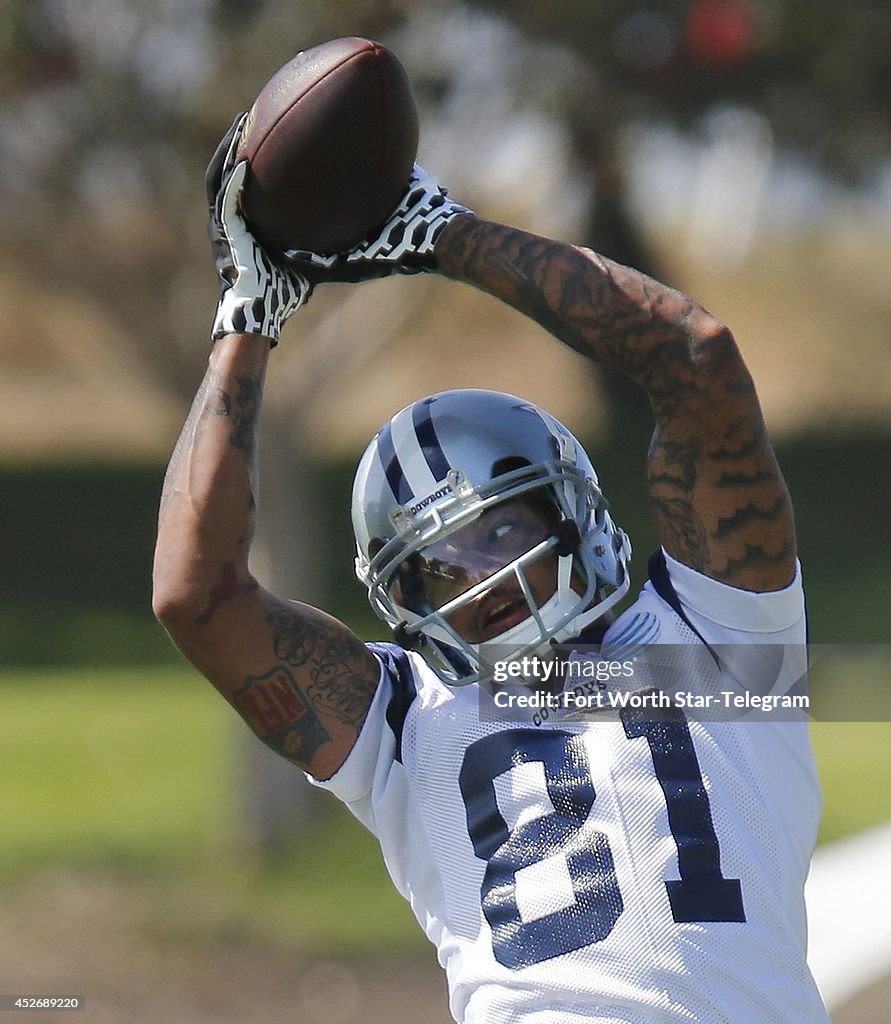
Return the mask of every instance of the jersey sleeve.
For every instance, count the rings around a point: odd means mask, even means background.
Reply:
[[[306,776],[312,784],[331,793],[348,805],[350,810],[376,835],[372,797],[373,790],[384,788],[393,765],[402,761],[402,733],[407,713],[415,698],[417,691],[411,664],[404,650],[392,644],[368,644],[380,664],[381,671],[378,685],[368,713],[353,747],[343,764],[329,779],[322,781]]]
[[[659,594],[704,638],[716,642],[732,642],[735,634],[746,634],[745,639],[763,638],[764,642],[805,642],[806,624],[805,604],[800,563],[796,561],[794,578],[785,588],[776,591],[754,592],[733,587],[705,575],[676,560],[662,549],[650,561],[650,582]]]
[[[674,611],[677,634],[681,642],[701,641],[714,663],[711,667],[703,657],[694,670],[685,669],[684,679],[697,679],[703,692],[709,692],[717,686],[721,689],[760,697],[803,694],[806,688],[807,666],[807,623],[800,565],[796,562],[795,576],[788,586],[778,591],[754,592],[732,587],[687,567],[661,549],[649,561],[649,579],[644,589],[656,595]],[[669,634],[663,631],[661,643],[670,645]]]

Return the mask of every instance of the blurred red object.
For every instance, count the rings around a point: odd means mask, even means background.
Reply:
[[[685,41],[689,52],[699,63],[719,72],[733,71],[743,64],[752,51],[756,27],[757,15],[753,5],[747,0],[696,0],[691,9],[685,28]]]

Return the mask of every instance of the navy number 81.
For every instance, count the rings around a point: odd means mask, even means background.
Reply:
[[[581,736],[558,730],[515,729],[489,735],[468,746],[459,779],[467,814],[468,831],[477,857],[487,862],[481,890],[482,910],[492,930],[494,954],[498,962],[511,969],[519,969],[603,940],[609,935],[624,908],[607,835],[585,824],[596,797]],[[648,711],[625,709],[621,715],[627,739],[643,738],[648,743],[656,776],[665,798],[670,830],[677,846],[680,879],[664,882],[675,922],[745,922],[740,881],[721,876],[720,853],[708,799],[686,718],[674,710],[659,721],[647,720]],[[522,921],[516,897],[516,872],[558,854],[564,856],[575,899],[571,905],[530,921]],[[522,823],[511,832],[498,807],[493,780],[511,768],[530,762],[541,762],[554,812]]]

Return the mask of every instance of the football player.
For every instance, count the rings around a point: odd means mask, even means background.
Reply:
[[[246,167],[236,159],[238,118],[207,169],[210,231],[222,285],[209,366],[171,460],[163,493],[155,568],[154,608],[175,642],[267,744],[345,802],[378,838],[391,879],[410,904],[447,974],[452,1015],[466,1024],[803,1024],[829,1021],[807,966],[803,886],[817,829],[819,794],[804,721],[699,720],[679,712],[507,720],[483,711],[492,675],[491,648],[506,662],[547,657],[554,641],[598,652],[658,644],[704,652],[705,689],[729,686],[721,660],[709,656],[720,645],[805,643],[805,611],[790,500],[765,431],[755,389],[729,329],[689,298],[593,252],[481,219],[452,201],[420,167],[379,238],[340,256],[264,253],[240,217],[238,199]],[[396,642],[363,644],[346,626],[318,609],[266,592],[248,568],[256,495],[257,427],[266,366],[283,325],[321,283],[426,271],[471,284],[533,318],[564,344],[633,378],[648,394],[656,425],[646,468],[661,547],[649,562],[649,580],[621,614],[615,604],[627,592],[630,543],[609,512],[594,468],[577,439],[548,413],[522,398],[480,390],[447,391],[415,402],[395,415],[372,440],[357,470],[353,502],[358,574]]]

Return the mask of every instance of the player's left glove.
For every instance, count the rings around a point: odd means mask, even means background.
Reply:
[[[205,179],[209,210],[208,232],[222,289],[212,328],[212,338],[216,340],[228,333],[254,333],[266,336],[274,347],[286,320],[307,301],[312,291],[312,285],[296,267],[286,266],[272,258],[259,244],[248,229],[240,211],[240,198],[248,165],[246,160],[236,161],[236,155],[242,128],[248,114],[243,113],[238,115],[217,149],[208,167]]]
[[[332,281],[355,282],[394,275],[432,272],[436,270],[435,245],[443,229],[455,217],[472,212],[449,198],[446,190],[420,166],[415,164],[404,195],[379,233],[349,251],[332,255],[325,255],[299,249],[288,250],[282,255],[287,264],[303,272],[314,282]]]

